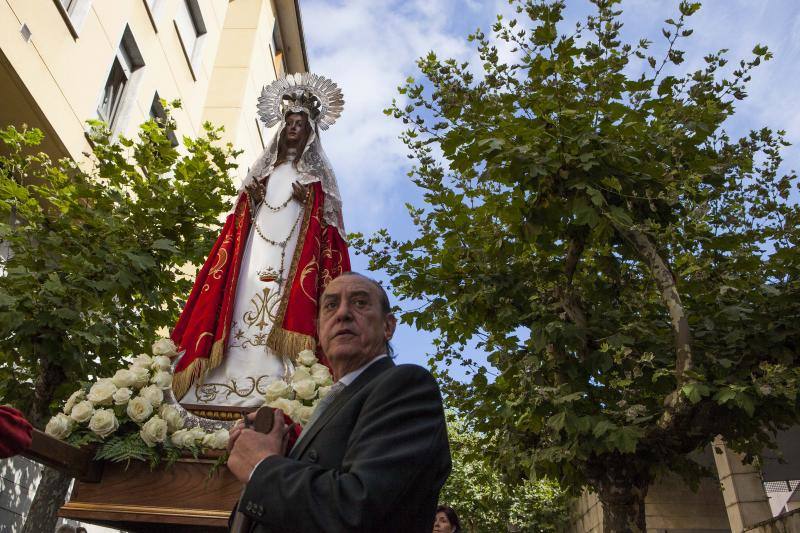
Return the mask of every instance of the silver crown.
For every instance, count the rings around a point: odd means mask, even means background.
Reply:
[[[282,121],[286,113],[305,111],[308,115],[322,130],[326,130],[338,119],[342,112],[344,104],[342,91],[333,81],[325,77],[310,73],[294,73],[275,81],[264,87],[258,100],[257,108],[260,117],[267,127],[271,127]]]

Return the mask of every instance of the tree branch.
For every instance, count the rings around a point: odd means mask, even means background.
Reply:
[[[581,350],[581,356],[585,358],[588,354],[589,348],[589,343],[586,336],[587,320],[580,298],[576,295],[573,289],[573,283],[574,275],[585,247],[586,232],[582,232],[569,239],[565,257],[564,270],[564,274],[566,278],[566,285],[564,288],[556,287],[556,297],[567,316],[578,328],[584,332]]]
[[[692,369],[693,363],[691,348],[691,334],[687,317],[678,292],[675,279],[670,269],[664,260],[659,254],[653,242],[643,233],[635,229],[624,228],[616,224],[616,228],[646,262],[661,292],[661,299],[669,313],[674,336],[676,355],[675,375],[677,384],[674,392],[668,397],[666,402],[667,408],[658,423],[659,427],[667,427],[672,423],[675,410],[679,402],[681,388],[686,380],[686,372]]]

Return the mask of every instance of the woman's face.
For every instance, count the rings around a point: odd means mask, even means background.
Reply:
[[[444,512],[437,512],[433,529],[433,533],[454,533],[455,528],[450,522],[447,516]]]
[[[287,115],[285,128],[287,141],[290,146],[298,142],[298,141],[303,134],[305,129],[306,119],[304,114],[300,113],[294,113]]]

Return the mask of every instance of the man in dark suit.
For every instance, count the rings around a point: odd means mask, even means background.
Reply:
[[[439,492],[449,474],[451,462],[441,398],[437,384],[428,371],[416,365],[395,365],[389,355],[389,341],[397,325],[384,290],[374,281],[355,273],[347,273],[330,282],[321,298],[318,325],[319,341],[333,368],[335,382],[328,405],[320,406],[286,457],[285,448],[287,430],[281,412],[276,410],[272,432],[264,435],[238,425],[231,430],[229,468],[246,486],[237,510],[253,521],[251,532],[368,532],[429,533],[433,523]]]

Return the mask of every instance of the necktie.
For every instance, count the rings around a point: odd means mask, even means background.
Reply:
[[[295,443],[295,447],[301,442],[310,429],[319,418],[346,386],[342,381],[338,381],[332,385],[330,391],[325,397],[321,399],[308,423],[304,427],[297,440]]]

